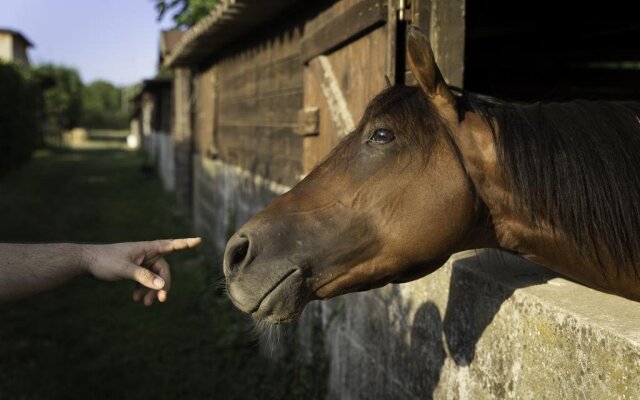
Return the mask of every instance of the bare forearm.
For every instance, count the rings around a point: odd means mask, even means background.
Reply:
[[[61,285],[81,274],[89,274],[102,281],[113,281],[128,279],[136,282],[142,286],[134,291],[134,300],[143,300],[145,305],[151,305],[156,297],[161,302],[166,301],[171,279],[169,265],[163,257],[173,252],[196,247],[201,243],[201,238],[187,238],[137,242],[90,245],[76,244],[0,244],[0,303],[38,293]]]
[[[3,302],[24,297],[62,285],[74,277],[83,274],[86,270],[83,260],[83,245],[75,244],[0,244],[0,302]]]

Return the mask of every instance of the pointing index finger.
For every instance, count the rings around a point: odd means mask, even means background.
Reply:
[[[162,240],[158,241],[159,245],[158,252],[164,255],[177,251],[187,249],[194,248],[199,245],[202,241],[200,237],[190,238],[174,239]]]

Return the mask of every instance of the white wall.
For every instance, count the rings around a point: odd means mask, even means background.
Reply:
[[[13,47],[12,43],[13,41],[11,35],[4,33],[0,33],[0,60],[7,61],[13,61]]]

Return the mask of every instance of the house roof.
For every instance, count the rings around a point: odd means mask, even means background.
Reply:
[[[212,55],[226,45],[254,30],[285,11],[291,6],[302,0],[220,0],[219,4],[214,8],[210,14],[184,33],[169,56],[165,58],[164,65],[168,67],[191,65],[199,63]]]
[[[0,33],[10,34],[11,35],[20,39],[25,43],[27,47],[34,47],[34,44],[25,36],[20,32],[15,30],[0,27]]]

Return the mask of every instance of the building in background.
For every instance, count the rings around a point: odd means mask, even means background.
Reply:
[[[165,190],[174,191],[174,164],[173,145],[170,134],[172,121],[171,104],[171,80],[167,78],[157,78],[144,80],[140,90],[132,100],[131,130],[140,136],[140,144],[149,157],[149,160],[157,169]]]
[[[164,186],[167,191],[175,191],[176,159],[181,159],[174,154],[174,149],[179,142],[174,136],[174,120],[173,91],[174,71],[163,67],[164,59],[169,56],[182,35],[182,31],[176,29],[160,31],[159,64],[158,73],[155,78],[144,80],[139,90],[132,98],[132,110],[130,123],[131,129],[131,134],[128,140],[130,147],[136,147],[140,144],[157,170]]]
[[[30,63],[28,55],[28,48],[33,47],[33,43],[29,40],[21,33],[17,31],[0,27],[0,60],[8,62],[14,62],[25,67],[29,67]]]

